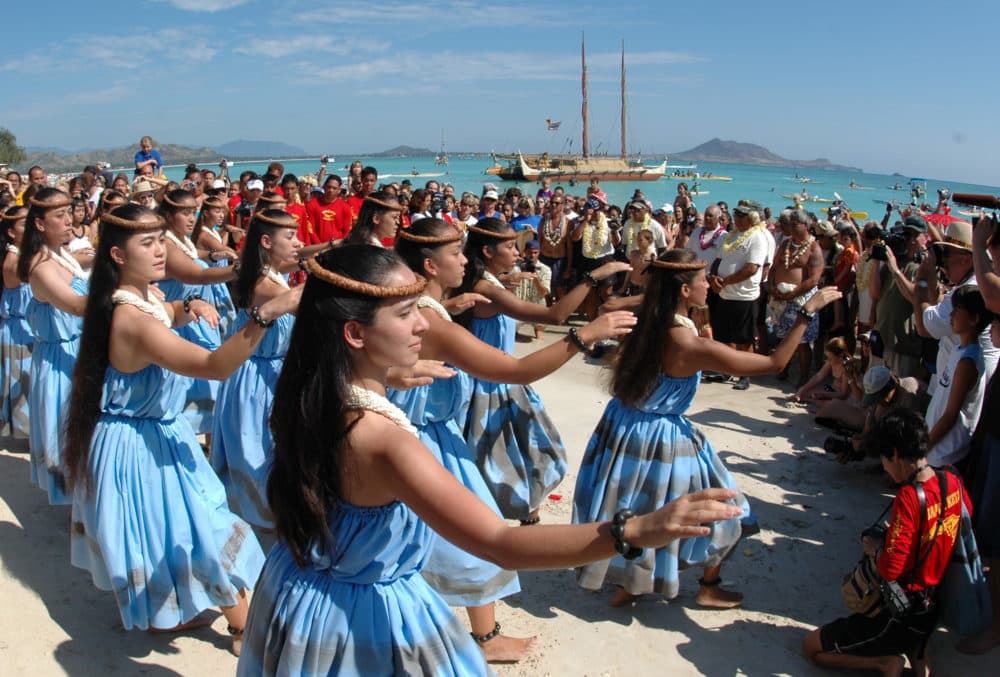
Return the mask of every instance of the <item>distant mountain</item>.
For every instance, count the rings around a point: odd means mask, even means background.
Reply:
[[[74,151],[62,151],[55,149],[40,151],[30,148],[26,149],[27,159],[17,167],[22,170],[34,165],[42,166],[48,173],[81,172],[85,166],[94,164],[98,161],[108,162],[115,169],[121,168],[129,172],[134,168],[134,157],[140,146],[136,144],[117,148]],[[184,164],[189,162],[204,163],[216,163],[221,155],[217,150],[205,147],[192,147],[173,144],[161,143],[156,146],[166,164]]]
[[[424,148],[418,148],[402,145],[379,153],[372,153],[367,157],[409,157],[432,156],[437,153],[432,150]]]
[[[835,170],[862,173],[863,169],[835,164],[824,158],[807,161],[786,159],[758,145],[714,138],[690,150],[670,154],[671,160],[680,160],[698,162],[714,162],[774,166]]]
[[[282,158],[305,157],[310,154],[298,147],[280,142],[271,141],[245,140],[240,139],[226,143],[216,147],[218,153],[230,158]]]

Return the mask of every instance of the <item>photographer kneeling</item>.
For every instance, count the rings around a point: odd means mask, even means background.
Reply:
[[[858,613],[837,620],[811,632],[803,641],[803,651],[806,657],[823,667],[878,670],[884,675],[900,675],[904,667],[903,655],[907,656],[918,675],[927,675],[926,644],[937,623],[938,612],[934,589],[942,579],[953,549],[963,501],[971,514],[971,507],[959,477],[951,472],[936,471],[927,465],[928,431],[922,416],[910,410],[897,410],[874,423],[869,440],[881,453],[883,467],[901,487],[894,498],[888,530],[877,524],[863,533],[864,552],[875,560],[883,591],[880,604],[866,614]],[[902,610],[888,599],[886,591],[903,591],[899,596],[909,609]],[[939,476],[947,483],[943,502]],[[945,511],[943,518],[938,518],[943,507]]]

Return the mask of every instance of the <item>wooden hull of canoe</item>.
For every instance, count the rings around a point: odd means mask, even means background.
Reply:
[[[588,182],[596,177],[599,181],[655,181],[663,177],[663,174],[651,171],[624,172],[622,173],[597,171],[593,172],[575,171],[542,171],[536,176],[525,177],[520,171],[503,168],[496,172],[503,181],[540,181],[543,177],[555,182],[566,182],[573,180],[580,182]]]

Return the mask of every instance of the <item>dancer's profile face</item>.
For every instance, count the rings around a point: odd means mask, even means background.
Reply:
[[[418,310],[416,303],[419,295],[414,294],[410,296],[386,299],[377,310],[372,323],[364,328],[364,349],[369,360],[380,366],[412,367],[417,361],[422,344],[421,336],[428,327],[428,322]],[[399,267],[385,282],[385,286],[412,285],[417,280],[414,274],[408,267]]]
[[[123,272],[127,272],[130,276],[146,280],[162,280],[165,275],[165,268],[166,252],[164,230],[154,230],[136,233],[128,237],[121,248],[112,248],[112,257],[119,265]]]
[[[705,305],[707,302],[708,293],[710,286],[707,279],[706,271],[702,270],[697,273],[695,277],[689,285],[689,298],[688,296],[689,305]]]
[[[467,260],[462,250],[462,241],[449,243],[435,250],[433,262],[437,270],[437,278],[440,285],[446,289],[457,288],[461,283],[463,278]]]
[[[302,243],[297,239],[296,230],[289,228],[277,228],[275,233],[269,237],[269,261],[271,265],[276,266],[281,264],[297,262],[297,251],[302,248]]]

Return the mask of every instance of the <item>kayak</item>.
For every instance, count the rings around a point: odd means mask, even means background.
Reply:
[[[851,212],[851,218],[858,220],[867,219],[869,215],[868,212]],[[830,212],[828,207],[823,207],[820,212],[826,213]]]

